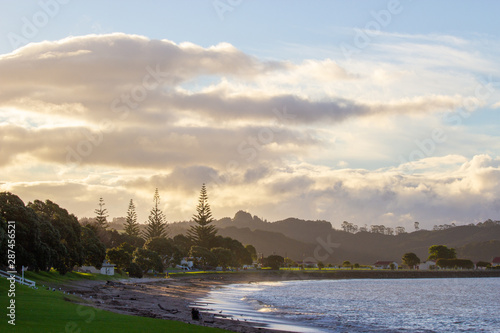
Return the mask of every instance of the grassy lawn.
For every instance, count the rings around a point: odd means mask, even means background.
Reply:
[[[75,333],[94,332],[112,333],[137,332],[177,332],[182,333],[199,332],[216,333],[229,332],[224,330],[206,327],[197,326],[174,321],[123,315],[75,304],[64,299],[79,299],[74,296],[65,295],[58,291],[54,292],[43,289],[33,290],[26,286],[16,284],[15,296],[16,314],[15,326],[9,325],[7,315],[8,311],[7,307],[11,298],[8,297],[9,281],[0,277],[0,332],[71,332]]]
[[[124,274],[122,275],[116,274],[113,276],[98,274],[75,272],[69,272],[64,275],[61,275],[56,271],[52,269],[51,271],[47,272],[39,271],[41,272],[35,272],[29,271],[25,272],[25,278],[34,281],[38,284],[48,283],[55,284],[60,284],[71,281],[84,280],[114,280],[119,279],[128,278],[128,275]]]

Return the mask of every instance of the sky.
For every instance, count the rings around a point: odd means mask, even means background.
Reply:
[[[277,1],[219,0],[197,1],[92,1],[58,0],[22,1],[0,0],[0,191],[12,191],[26,202],[50,199],[79,217],[93,217],[100,197],[104,199],[110,218],[125,216],[131,198],[136,206],[139,222],[145,222],[152,207],[155,188],[159,189],[162,208],[169,222],[189,220],[195,211],[201,184],[206,183],[214,218],[232,217],[240,209],[273,222],[290,217],[330,221],[337,229],[344,220],[360,226],[378,224],[412,230],[416,220],[423,229],[442,224],[469,224],[500,217],[500,24],[497,18],[499,1]]]

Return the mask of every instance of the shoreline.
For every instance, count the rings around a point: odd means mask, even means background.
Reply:
[[[250,323],[220,318],[205,314],[202,320],[196,321],[191,319],[191,306],[204,297],[214,288],[226,285],[265,282],[308,280],[363,279],[407,279],[430,278],[457,278],[500,277],[500,270],[476,271],[404,271],[370,270],[301,271],[255,271],[189,274],[177,276],[173,275],[169,278],[153,278],[131,279],[116,281],[76,281],[64,286],[65,290],[82,296],[83,300],[82,304],[122,314],[181,321],[192,324],[220,328],[235,332],[249,333],[260,332],[279,332],[281,331],[253,327]]]

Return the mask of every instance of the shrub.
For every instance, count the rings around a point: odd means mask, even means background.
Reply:
[[[129,267],[128,267],[126,271],[128,272],[130,277],[142,278],[143,276],[143,272],[141,268],[138,264],[134,263],[131,263]]]

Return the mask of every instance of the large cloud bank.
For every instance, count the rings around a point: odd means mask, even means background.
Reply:
[[[167,40],[152,40],[136,35],[112,34],[68,38],[60,41],[32,44],[0,57],[1,168],[4,175],[1,189],[12,191],[28,200],[49,198],[81,216],[91,216],[99,197],[103,195],[112,216],[124,216],[130,197],[137,202],[140,219],[146,219],[155,187],[160,188],[166,213],[170,220],[189,219],[194,209],[197,191],[203,182],[208,184],[214,211],[220,218],[243,208],[270,220],[294,216],[313,219],[326,219],[336,223],[347,220],[360,224],[409,225],[418,220],[425,226],[440,223],[472,221],[499,216],[500,148],[494,135],[476,136],[457,124],[443,120],[462,119],[490,99],[480,101],[465,87],[481,85],[479,80],[452,73],[436,73],[427,62],[415,63],[413,68],[403,70],[393,64],[361,62],[356,66],[343,66],[330,59],[306,60],[300,63],[256,58],[224,43],[206,48],[188,43],[176,44]],[[442,82],[451,82],[454,75],[456,82],[437,90],[432,84],[427,90],[421,86],[431,77]],[[457,149],[460,139],[468,142]],[[488,145],[488,151],[476,149]]]

